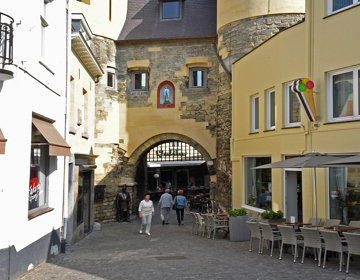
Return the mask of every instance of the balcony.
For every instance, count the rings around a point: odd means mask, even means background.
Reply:
[[[0,82],[8,80],[13,78],[13,72],[5,69],[5,65],[9,65],[13,63],[13,27],[14,19],[11,17],[3,13],[0,13]]]

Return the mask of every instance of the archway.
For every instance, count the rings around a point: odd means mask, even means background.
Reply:
[[[133,211],[142,198],[145,191],[151,190],[155,189],[157,183],[162,180],[170,180],[173,186],[173,190],[184,188],[189,181],[201,185],[210,186],[210,175],[215,175],[214,163],[208,152],[198,143],[192,139],[183,135],[170,133],[172,134],[165,134],[157,135],[143,142],[131,155],[128,159],[125,170],[125,174],[132,179],[136,183],[133,188]],[[151,161],[149,157],[148,153],[158,147],[162,147],[162,153],[153,153]],[[151,178],[155,173],[160,175],[158,181]],[[149,161],[157,164],[148,164]]]

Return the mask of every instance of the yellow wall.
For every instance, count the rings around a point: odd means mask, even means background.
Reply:
[[[279,34],[233,64],[233,140],[231,153],[233,164],[233,204],[236,209],[245,203],[244,193],[243,162],[245,156],[267,155],[272,157],[272,163],[281,160],[284,155],[299,154],[314,151],[328,154],[359,153],[360,149],[357,140],[360,135],[359,122],[352,122],[323,125],[328,122],[327,111],[327,73],[336,70],[360,64],[360,56],[358,52],[360,38],[352,35],[360,33],[360,27],[357,23],[360,15],[360,6],[326,18],[326,7],[323,1],[307,1],[306,21]],[[314,92],[319,128],[308,122],[302,109],[301,123],[305,128],[280,129],[284,126],[284,83],[303,77],[309,77],[315,84]],[[303,202],[304,221],[314,216],[313,189],[313,173],[311,169],[303,169],[302,174]],[[317,169],[318,216],[324,219],[328,217],[328,187],[327,183],[328,173],[327,169]],[[276,131],[263,132],[265,128],[265,91],[275,86],[276,96]],[[273,210],[285,209],[284,200],[284,170],[272,170],[273,202]],[[250,96],[259,93],[259,103],[260,112],[259,133],[250,135]],[[343,32],[350,27],[352,32]]]
[[[111,0],[112,6],[111,21],[109,18],[109,0],[90,0],[88,4],[84,2],[80,2],[75,0],[72,1],[71,13],[83,13],[90,27],[93,34],[98,35],[109,38],[115,40],[117,39],[121,31],[124,24],[126,18],[127,8],[127,0]]]
[[[305,13],[305,0],[217,0],[217,30],[218,30],[231,23],[243,19],[266,15],[275,14],[298,13]]]

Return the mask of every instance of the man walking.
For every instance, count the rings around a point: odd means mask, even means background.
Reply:
[[[161,209],[161,214],[162,224],[168,224],[170,213],[170,208],[171,208],[173,204],[172,201],[172,197],[170,193],[170,189],[166,189],[164,194],[162,194],[158,203],[158,209],[162,208]]]

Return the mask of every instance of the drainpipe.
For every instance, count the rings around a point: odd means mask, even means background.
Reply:
[[[215,52],[217,58],[222,67],[225,71],[229,77],[230,79],[231,82],[232,80],[232,75],[225,65],[221,57],[219,56],[216,45],[215,38],[213,38],[213,45]]]
[[[66,6],[66,70],[65,93],[65,98],[64,131],[64,139],[66,140],[68,134],[67,123],[68,98],[69,87],[68,83],[70,79],[69,74],[70,73],[69,68],[69,45],[71,42],[69,37],[70,23],[69,17],[70,13],[69,10],[70,8],[69,1],[67,1]],[[63,222],[61,238],[60,252],[65,254],[66,248],[67,224],[68,220],[68,184],[66,183],[67,167],[67,158],[68,157],[64,156],[63,177],[63,201],[62,218]]]

